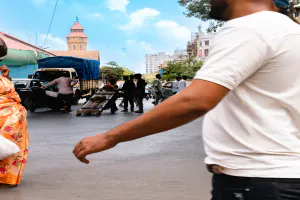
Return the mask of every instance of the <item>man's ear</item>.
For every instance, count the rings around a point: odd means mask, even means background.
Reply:
[[[0,57],[3,57],[7,55],[7,47],[4,41],[0,38]]]

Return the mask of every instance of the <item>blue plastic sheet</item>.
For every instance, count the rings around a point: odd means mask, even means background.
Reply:
[[[96,60],[90,60],[78,58],[70,57],[60,56],[58,57],[50,57],[38,60],[38,68],[74,68],[76,71],[79,77],[83,80],[99,80],[100,78],[100,62]]]

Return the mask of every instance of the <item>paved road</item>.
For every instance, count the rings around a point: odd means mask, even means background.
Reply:
[[[0,199],[11,200],[67,200],[71,199],[104,200],[203,200],[210,199],[210,176],[206,171],[203,163],[204,155],[201,136],[201,120],[169,132],[128,143],[122,144],[112,150],[90,157],[91,165],[85,165],[78,162],[72,154],[73,147],[79,140],[87,136],[103,132],[113,127],[136,117],[135,113],[118,113],[114,116],[105,111],[99,118],[93,116],[76,118],[74,113],[68,115],[60,113],[40,112],[28,115],[30,134],[31,138],[28,163],[22,183],[17,189],[0,189]],[[149,110],[152,106],[148,102],[146,106]]]

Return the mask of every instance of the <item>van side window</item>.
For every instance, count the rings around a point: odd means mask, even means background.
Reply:
[[[72,78],[75,78],[77,76],[76,72],[72,72]]]

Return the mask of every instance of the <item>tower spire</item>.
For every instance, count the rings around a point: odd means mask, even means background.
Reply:
[[[76,22],[79,22],[79,18],[80,17],[76,16]]]

